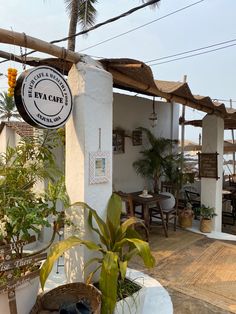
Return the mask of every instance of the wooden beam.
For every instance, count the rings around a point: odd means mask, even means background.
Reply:
[[[109,64],[109,67],[118,68],[142,68],[144,65],[141,63],[133,64],[135,63],[127,64],[121,64],[117,63],[116,63]]]
[[[123,83],[121,84],[126,84],[131,87],[132,87],[142,91],[139,92],[142,94],[144,94],[162,97],[166,99],[171,97],[169,95],[160,91],[154,86],[149,86],[149,85],[136,80],[133,78],[129,77],[126,75],[116,70],[112,67],[109,66],[105,69],[112,74],[114,82],[116,79],[117,81]],[[155,84],[153,81],[153,85]]]
[[[47,42],[34,37],[28,36],[24,33],[20,33],[12,31],[10,31],[0,28],[0,42],[2,43],[20,46],[36,50],[41,52],[46,53],[51,55],[74,63],[78,63],[80,59],[80,54],[74,52],[66,49],[65,48],[54,45]]]
[[[60,60],[62,59],[52,57],[50,58],[43,59],[35,57],[26,57],[26,60],[24,57],[24,63],[30,66],[32,66],[36,67],[41,65],[45,65],[53,67],[62,73],[66,75],[67,75],[73,63],[65,60]],[[3,58],[10,61],[10,60],[15,62],[22,63],[22,59],[20,56],[0,50],[0,58]]]
[[[0,58],[6,59],[7,60],[16,62],[21,63],[22,63],[22,58],[19,56],[12,53],[10,53],[0,50]],[[34,65],[35,64],[31,64],[33,63],[37,64],[36,63],[42,59],[38,58],[35,57],[33,59],[32,57],[30,58],[26,57],[26,60],[24,60],[26,64],[30,65]]]

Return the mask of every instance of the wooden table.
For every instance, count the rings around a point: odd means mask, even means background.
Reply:
[[[130,194],[132,198],[133,204],[137,205],[137,204],[142,206],[143,216],[144,222],[149,233],[150,229],[150,213],[149,206],[152,205],[158,205],[160,200],[168,199],[169,197],[170,196],[160,194],[148,193],[153,197],[144,197],[140,196],[142,193],[142,191],[138,191],[140,192],[136,192],[130,193]],[[166,237],[167,235],[166,227],[167,226],[163,225],[165,233]]]

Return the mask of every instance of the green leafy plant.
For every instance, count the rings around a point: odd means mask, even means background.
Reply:
[[[47,133],[38,136],[22,139],[16,147],[7,146],[6,153],[0,154],[0,245],[15,243],[21,240],[28,240],[33,231],[39,234],[43,226],[49,226],[48,217],[54,214],[55,218],[55,226],[54,230],[56,231],[57,222],[61,219],[61,214],[57,212],[56,205],[59,199],[67,206],[68,202],[64,181],[64,177],[56,164],[52,151],[58,144],[57,139],[54,134]],[[36,184],[41,181],[45,182],[46,179],[48,185],[42,193],[37,192]],[[15,252],[15,258],[21,258],[24,252],[16,247]]]
[[[200,208],[199,207],[200,213],[200,215],[202,219],[209,219],[209,220],[213,218],[213,217],[217,215],[215,212],[215,208],[208,206],[206,206],[202,204]]]
[[[106,220],[102,220],[94,209],[84,203],[79,202],[75,204],[88,210],[88,223],[91,229],[98,235],[99,243],[80,239],[77,237],[73,236],[52,246],[47,259],[41,268],[40,277],[42,289],[44,286],[47,278],[52,269],[54,262],[67,250],[77,245],[84,244],[88,249],[99,252],[98,257],[93,259],[87,263],[87,265],[97,261],[98,265],[95,269],[89,276],[88,281],[90,281],[97,270],[100,270],[99,283],[99,288],[102,293],[102,314],[112,314],[117,300],[118,293],[117,288],[121,281],[124,281],[128,263],[132,257],[139,255],[142,259],[146,267],[153,267],[156,262],[150,251],[149,244],[141,239],[138,233],[133,229],[133,225],[139,220],[134,217],[128,219],[121,224],[121,213],[122,203],[120,198],[117,194],[113,194],[110,199],[108,204]],[[96,228],[94,225],[94,220],[96,223]]]
[[[143,177],[147,178],[151,180],[153,184],[153,188],[154,192],[158,192],[160,178],[164,173],[167,161],[167,156],[169,156],[169,160],[172,155],[171,150],[177,141],[169,139],[163,138],[156,138],[154,134],[149,130],[145,128],[141,127],[137,129],[144,132],[148,140],[148,147],[142,151],[141,150],[142,157],[133,163],[133,166],[137,173]]]

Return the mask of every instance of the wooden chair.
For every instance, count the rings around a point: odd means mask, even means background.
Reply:
[[[176,231],[177,219],[177,205],[176,200],[173,194],[169,192],[163,192],[159,194],[161,194],[169,196],[169,198],[168,199],[160,200],[159,203],[159,208],[152,208],[151,211],[151,219],[156,218],[162,219],[162,214],[163,215],[164,223],[166,227],[167,237],[168,235],[169,222],[172,220],[174,220],[174,231]]]
[[[236,187],[236,174],[233,174],[229,175],[229,186],[233,186]]]
[[[129,218],[131,217],[135,217],[135,215],[133,203],[131,195],[128,195],[130,194],[119,191],[118,192],[114,192],[118,195],[119,195],[122,201],[125,205],[124,211],[123,209],[122,211],[121,222],[123,222]],[[144,224],[144,221],[139,219],[140,221],[135,224],[135,226],[139,226],[143,228],[145,232],[145,241],[149,242],[149,233],[147,229]]]
[[[168,236],[168,231],[166,225],[165,218],[164,220],[164,215],[161,205],[160,207],[160,202],[161,201],[157,202],[155,207],[151,207],[150,210],[150,225],[154,224],[156,221],[153,219],[160,220],[163,227],[164,233],[167,238]]]
[[[199,193],[188,190],[185,190],[185,193],[187,202],[189,202],[192,206],[192,208],[194,212],[194,219],[199,219],[197,210],[201,205],[200,199],[200,195]]]
[[[172,195],[176,195],[177,191],[177,186],[171,182],[166,181],[162,181],[161,184],[161,192],[168,192],[174,194]]]

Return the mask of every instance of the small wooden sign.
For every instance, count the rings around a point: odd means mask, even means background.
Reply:
[[[199,178],[203,177],[208,178],[213,178],[217,180],[219,179],[218,174],[218,153],[198,153],[198,157],[199,173]]]
[[[33,272],[23,276],[19,278],[15,278],[7,283],[7,284],[0,286],[0,294],[5,293],[14,289],[15,289],[24,283],[28,282],[29,281],[38,276],[39,276],[40,269],[37,270]]]
[[[31,236],[29,240],[23,241],[22,240],[17,242],[4,245],[0,247],[0,272],[4,273],[1,277],[6,279],[6,284],[0,286],[0,294],[7,293],[8,295],[9,306],[10,314],[17,314],[16,295],[15,289],[25,283],[38,276],[40,271],[39,269],[36,270],[20,277],[14,277],[14,270],[22,267],[29,266],[37,266],[37,263],[47,258],[47,253],[36,254],[32,254],[27,256],[20,259],[15,259],[14,254],[16,249],[20,249],[24,246],[35,241],[36,240],[35,236]]]
[[[46,253],[42,253],[34,256],[30,256],[20,259],[13,259],[0,263],[0,272],[7,271],[16,268],[18,268],[31,265],[47,258],[47,254]]]
[[[21,240],[17,242],[4,245],[0,246],[0,255],[4,254],[6,252],[14,250],[17,248],[20,248],[28,244],[32,243],[36,241],[36,237],[35,236],[31,236],[28,240],[24,240],[26,241]]]

